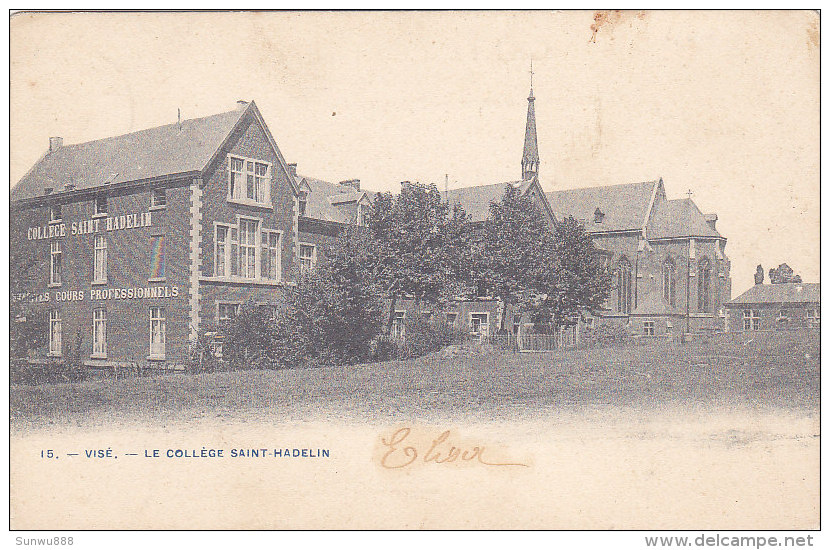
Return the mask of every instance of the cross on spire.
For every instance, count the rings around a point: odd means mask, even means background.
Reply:
[[[686,193],[689,199],[691,199],[694,194],[692,190],[690,188]]]
[[[533,77],[534,73],[533,68],[532,58],[531,57],[530,64],[530,72],[529,70],[530,76],[530,85],[532,91],[533,83]]]

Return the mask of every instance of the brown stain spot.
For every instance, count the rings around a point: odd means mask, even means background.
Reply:
[[[639,21],[645,21],[647,13],[643,10],[632,11],[626,10],[601,10],[594,13],[593,22],[590,26],[592,33],[589,43],[596,43],[597,34],[603,27],[610,37],[613,41],[612,33],[613,29],[622,23],[628,22],[630,27],[635,19]]]
[[[811,24],[807,27],[806,31],[807,37],[806,41],[807,43],[808,49],[812,50],[820,48],[820,32],[818,19],[817,17],[812,20]]]

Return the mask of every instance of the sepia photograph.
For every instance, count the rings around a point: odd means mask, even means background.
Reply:
[[[10,531],[464,530],[645,531],[634,547],[723,545],[810,546],[820,525],[820,19],[819,11],[438,11],[10,12],[9,381]],[[731,541],[735,531],[752,531],[751,541]]]

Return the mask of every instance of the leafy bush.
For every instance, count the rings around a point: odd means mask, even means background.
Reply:
[[[462,338],[462,333],[447,323],[442,319],[437,321],[429,319],[422,315],[413,315],[405,319],[405,338],[391,341],[394,346],[393,357],[399,359],[416,358],[441,349],[452,344],[460,342]]]
[[[194,348],[191,359],[191,371],[214,369],[224,365],[232,369],[286,368],[298,365],[320,365],[347,364],[371,359],[375,350],[374,344],[381,328],[382,304],[378,298],[381,294],[373,283],[373,278],[366,268],[368,249],[365,235],[347,230],[340,238],[338,244],[324,255],[326,259],[315,270],[297,275],[297,285],[287,287],[275,306],[263,306],[250,302],[243,303],[234,319],[204,333]],[[216,340],[221,340],[222,358],[221,363],[213,353]]]
[[[634,344],[634,339],[628,328],[623,325],[612,323],[598,325],[592,329],[591,328],[585,329],[581,335],[581,346],[592,348],[599,347],[622,347],[629,346]]]

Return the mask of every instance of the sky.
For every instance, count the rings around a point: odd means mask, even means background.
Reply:
[[[404,180],[460,187],[519,179],[532,58],[542,188],[550,190],[663,179],[669,199],[691,195],[704,213],[716,212],[732,263],[733,297],[751,286],[757,263],[767,270],[785,261],[807,281],[819,281],[819,20],[815,12],[614,12],[597,18],[591,11],[537,12],[395,12],[19,14],[12,18],[10,32],[10,187],[14,185],[47,149],[49,136],[62,136],[68,145],[175,122],[179,108],[185,120],[234,109],[238,99],[255,100],[287,161],[298,163],[298,173],[332,181],[359,178],[364,189],[397,191]]]

